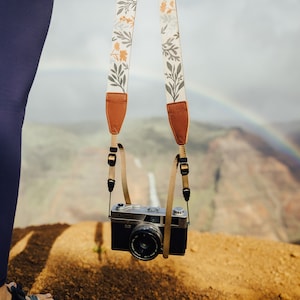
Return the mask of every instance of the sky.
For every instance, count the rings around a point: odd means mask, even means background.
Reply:
[[[300,17],[300,0],[177,0],[186,90],[191,118],[202,122],[240,122],[251,117],[258,122],[285,122],[300,119]],[[92,120],[105,120],[105,97],[111,47],[111,37],[115,14],[115,1],[107,0],[55,0],[52,19],[37,75],[28,102],[26,120],[41,122],[76,122]],[[127,118],[159,116],[166,116],[163,65],[161,52],[159,14],[159,0],[138,0],[129,79],[129,98]]]

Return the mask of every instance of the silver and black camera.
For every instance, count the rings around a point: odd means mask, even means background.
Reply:
[[[146,207],[138,205],[128,205],[120,203],[121,204],[114,205],[111,211],[111,231],[112,235],[111,240],[111,245],[113,250],[117,250],[130,251],[132,255],[138,259],[146,261],[154,258],[163,251],[163,243],[165,220],[166,212],[165,208],[153,207]],[[171,230],[170,247],[169,254],[178,255],[184,255],[185,253],[187,242],[187,238],[188,220],[186,211],[183,209],[178,207],[173,209],[172,214]]]

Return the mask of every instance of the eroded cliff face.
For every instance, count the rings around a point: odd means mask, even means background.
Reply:
[[[239,129],[230,129],[191,122],[187,151],[190,167],[190,176],[191,198],[189,202],[191,221],[191,228],[200,231],[224,232],[233,234],[250,235],[284,241],[300,241],[300,179],[295,176],[300,167],[276,152],[263,139]],[[107,187],[109,135],[103,125],[100,130],[94,125],[85,126],[78,124],[74,126],[38,126],[33,124],[24,128],[24,134],[22,178],[16,223],[16,227],[23,227],[31,225],[65,222],[71,224],[87,220],[108,220],[109,195]],[[151,205],[149,173],[155,185],[151,191],[156,193],[161,206],[165,206],[167,195],[171,166],[178,149],[166,120],[159,119],[134,121],[126,127],[119,138],[126,150],[127,173],[129,190],[132,202],[144,205]],[[120,174],[120,158],[117,159],[116,186],[112,196],[112,203],[124,202]],[[174,205],[186,207],[181,192],[181,179],[178,173]]]
[[[211,224],[211,231],[228,232],[235,234],[246,234],[278,240],[287,241],[299,239],[300,217],[300,184],[290,171],[288,167],[278,160],[270,147],[256,137],[240,130],[234,129],[210,142],[204,161],[210,176],[214,179],[214,193],[213,198],[214,212]]]

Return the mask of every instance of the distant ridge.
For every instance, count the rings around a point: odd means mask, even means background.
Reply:
[[[192,193],[190,203],[192,228],[201,231],[214,231],[242,235],[248,235],[284,241],[296,241],[300,239],[300,192],[299,177],[295,176],[300,169],[296,165],[292,167],[282,159],[281,155],[260,137],[243,129],[237,128],[227,128],[191,121],[187,150],[190,167],[190,182]],[[27,123],[24,128],[23,143],[23,164],[21,181],[20,196],[15,226],[20,227],[48,223],[66,222],[71,224],[86,220],[107,220],[108,210],[107,171],[107,156],[110,143],[110,137],[106,123],[87,123],[78,124],[48,125]],[[154,175],[157,195],[163,207],[165,203],[171,164],[178,150],[168,123],[165,117],[141,120],[128,120],[124,124],[118,140],[125,146],[126,151],[129,189],[133,202],[147,205],[150,201],[149,172]],[[119,176],[113,196],[113,203],[124,201]],[[181,195],[180,179],[178,179],[174,205],[186,207]]]

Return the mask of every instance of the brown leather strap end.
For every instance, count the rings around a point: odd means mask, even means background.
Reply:
[[[109,130],[111,134],[118,134],[120,131],[126,114],[127,106],[127,93],[116,93],[108,92],[106,95],[106,113]]]
[[[167,103],[167,108],[170,126],[171,126],[175,139],[178,145],[183,145],[187,143],[188,136],[189,120],[188,110],[187,103],[186,101],[182,101],[178,102]]]

